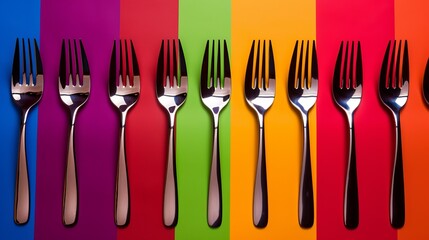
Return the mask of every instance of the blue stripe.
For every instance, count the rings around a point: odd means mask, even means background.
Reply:
[[[14,195],[16,168],[17,161],[20,124],[20,111],[14,104],[11,98],[10,87],[11,71],[16,37],[35,38],[39,41],[40,29],[40,0],[1,0],[0,4],[0,106],[0,239],[5,240],[13,239],[16,240],[29,240],[34,239],[35,193],[36,179],[37,108],[31,110],[27,124],[27,153],[30,183],[30,217],[29,221],[26,225],[20,226],[16,225],[13,220],[14,204]]]

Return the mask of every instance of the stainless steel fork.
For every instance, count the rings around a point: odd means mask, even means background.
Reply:
[[[186,100],[188,81],[186,65],[182,47],[180,40],[177,41],[178,47],[178,53],[176,53],[176,41],[172,40],[172,50],[170,50],[170,40],[167,40],[166,50],[163,39],[158,60],[157,70],[156,89],[157,97],[160,103],[167,111],[169,115],[169,141],[167,165],[164,192],[163,215],[163,221],[165,226],[170,227],[175,227],[178,220],[178,200],[176,168],[175,119],[176,113]],[[164,55],[166,55],[166,61],[164,61]],[[170,64],[172,64],[172,69],[170,68]]]
[[[223,55],[221,58],[221,47],[220,40],[218,41],[217,52],[217,61],[215,61],[215,42],[213,39],[211,58],[211,67],[209,70],[209,41],[207,41],[204,56],[201,73],[201,97],[204,104],[211,112],[213,116],[213,144],[209,183],[207,217],[209,227],[220,227],[222,220],[222,190],[220,166],[221,162],[220,157],[219,140],[218,136],[219,118],[220,112],[228,103],[230,99],[231,89],[231,77],[228,53],[226,40],[224,40],[223,47]],[[223,74],[221,74],[221,65],[223,62]],[[216,74],[215,71],[215,64],[216,66]]]
[[[74,142],[74,133],[77,111],[85,104],[89,97],[90,89],[90,72],[86,55],[84,49],[82,41],[68,40],[67,43],[63,39],[62,46],[59,75],[59,91],[60,97],[63,102],[70,111],[70,124],[68,144],[66,168],[64,181],[63,204],[63,224],[67,226],[74,225],[77,219],[78,205],[78,186]],[[77,42],[79,42],[79,46],[78,48]],[[67,44],[69,48],[65,48]],[[66,49],[68,49],[68,53],[66,53]]]
[[[396,134],[395,155],[391,182],[390,205],[390,222],[392,227],[397,228],[403,227],[405,220],[405,202],[404,185],[403,166],[402,145],[400,121],[400,111],[407,101],[409,88],[409,68],[408,45],[407,41],[405,40],[403,53],[403,57],[401,59],[401,49],[402,41],[394,42],[391,51],[391,42],[389,41],[385,54],[381,69],[379,87],[379,96],[386,107],[392,111],[395,126]],[[396,47],[398,44],[398,49],[396,52]]]
[[[304,228],[309,228],[313,226],[314,220],[314,210],[313,189],[311,163],[310,146],[309,129],[308,112],[314,105],[317,99],[318,85],[318,74],[317,57],[315,45],[315,40],[312,44],[312,50],[310,70],[311,79],[309,79],[309,42],[307,41],[306,45],[304,71],[303,70],[304,41],[301,42],[299,57],[299,61],[297,62],[298,49],[299,41],[296,42],[290,65],[288,83],[288,93],[289,99],[293,106],[298,110],[301,115],[303,123],[303,150],[299,193],[298,212],[298,218],[300,226]]]
[[[16,177],[14,211],[14,220],[16,224],[24,224],[28,222],[30,210],[30,195],[28,174],[26,150],[26,127],[27,117],[30,109],[38,103],[42,97],[44,82],[42,64],[40,53],[36,40],[34,38],[34,45],[35,57],[32,53],[30,39],[27,39],[27,46],[28,56],[26,53],[26,44],[24,39],[21,40],[22,45],[20,49],[20,40],[17,38],[16,43],[12,70],[11,87],[11,91],[12,97],[15,103],[21,110],[21,116],[20,139],[16,175]],[[35,69],[33,69],[33,56],[35,59]]]
[[[345,112],[349,123],[349,152],[345,187],[344,198],[344,225],[350,229],[355,229],[359,223],[359,212],[358,189],[355,142],[354,123],[353,116],[354,112],[360,104],[362,95],[363,79],[362,60],[360,43],[358,40],[357,45],[357,55],[355,60],[354,53],[355,49],[353,41],[351,44],[351,53],[349,58],[348,52],[349,50],[349,42],[347,42],[344,57],[344,61],[342,60],[343,54],[343,41],[341,44],[336,63],[333,80],[333,95],[336,102]]]
[[[261,228],[267,227],[268,219],[268,199],[267,182],[266,161],[265,142],[264,119],[265,114],[272,104],[274,100],[276,84],[275,79],[275,70],[273,50],[271,40],[269,41],[268,54],[268,68],[266,64],[266,50],[265,41],[264,39],[262,49],[262,63],[260,66],[260,40],[258,44],[256,56],[256,64],[254,61],[255,41],[253,41],[247,65],[245,80],[245,96],[248,103],[255,111],[257,115],[259,123],[259,144],[257,165],[253,201],[253,222],[256,227]]]
[[[115,199],[115,224],[120,227],[126,226],[129,222],[130,217],[129,208],[130,202],[126,154],[125,139],[125,135],[126,117],[129,110],[135,105],[138,100],[140,92],[140,79],[139,68],[135,51],[132,41],[130,39],[130,51],[126,40],[124,40],[124,55],[122,51],[122,41],[119,42],[119,71],[117,71],[116,50],[116,40],[114,43],[110,66],[109,93],[111,102],[117,107],[121,115],[121,125],[118,156],[116,182]],[[129,60],[128,53],[131,52],[131,64],[129,64]]]

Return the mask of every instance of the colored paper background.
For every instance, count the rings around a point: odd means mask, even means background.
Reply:
[[[33,108],[30,112],[28,117],[26,130],[27,142],[26,148],[28,165],[30,188],[30,215],[29,222],[24,226],[16,226],[13,219],[14,213],[15,180],[18,152],[21,116],[21,112],[17,106],[13,103],[10,91],[11,87],[10,83],[15,44],[16,38],[27,38],[39,40],[40,32],[40,1],[23,0],[19,2],[15,1],[4,1],[0,2],[0,28],[2,33],[0,39],[0,119],[0,131],[2,140],[0,146],[1,157],[0,166],[0,238],[5,239],[32,239],[34,234],[36,178],[36,157],[38,125],[37,117],[38,113],[37,107]],[[26,17],[18,17],[24,15]]]
[[[385,239],[428,239],[429,193],[426,184],[429,180],[425,158],[428,128],[425,123],[429,113],[421,92],[424,69],[429,54],[427,4],[419,0],[344,1],[334,0],[283,1],[279,0],[255,1],[226,0],[216,1],[167,0],[155,1],[121,0],[60,1],[44,0],[22,0],[0,2],[0,115],[1,151],[0,172],[0,239],[187,239]],[[15,37],[33,37],[39,40],[44,68],[45,92],[39,106],[30,113],[27,129],[27,151],[29,162],[31,201],[30,222],[25,226],[16,226],[13,221],[13,205],[20,116],[10,97],[10,79]],[[83,41],[90,65],[92,86],[90,98],[78,114],[76,129],[76,150],[80,194],[78,224],[70,229],[61,224],[62,193],[68,123],[68,112],[58,96],[58,72],[62,38],[77,38]],[[189,94],[177,117],[177,162],[179,197],[179,222],[175,229],[165,228],[162,222],[162,204],[167,144],[167,115],[155,96],[155,79],[157,59],[162,39],[181,38],[187,63],[189,80]],[[107,85],[113,39],[133,39],[141,70],[142,90],[139,101],[128,116],[126,137],[131,197],[131,221],[129,226],[119,229],[113,224],[114,188],[118,145],[119,115],[108,98]],[[300,117],[287,98],[286,81],[295,40],[316,39],[319,64],[319,94],[316,106],[310,113],[310,133],[316,217],[314,227],[306,230],[299,228],[297,202],[302,149],[302,129]],[[232,98],[227,108],[222,112],[220,125],[223,193],[223,225],[216,229],[208,228],[206,219],[208,182],[212,135],[212,117],[200,100],[200,72],[205,44],[208,39],[227,39],[232,69]],[[257,118],[244,99],[244,75],[252,39],[273,40],[277,85],[275,101],[266,116],[266,131],[269,204],[269,223],[265,229],[256,229],[252,222],[252,202],[257,149]],[[391,229],[389,222],[389,197],[394,145],[394,126],[391,114],[379,100],[377,88],[382,60],[388,39],[408,39],[410,58],[410,98],[401,114],[403,143],[406,199],[406,225],[400,230]],[[355,230],[347,230],[343,224],[343,198],[348,140],[346,116],[332,99],[332,75],[341,40],[361,40],[364,77],[362,101],[355,115],[360,214],[360,226]]]

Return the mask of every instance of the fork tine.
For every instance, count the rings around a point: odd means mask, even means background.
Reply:
[[[207,40],[204,54],[202,66],[201,75],[201,89],[208,89],[208,70],[209,46],[209,40]]]
[[[380,74],[379,88],[380,90],[382,89],[389,88],[390,84],[387,79],[387,75],[389,58],[390,49],[391,41],[389,41],[387,46],[383,60],[381,69]]]
[[[131,53],[132,57],[132,68],[133,68],[132,72],[134,76],[135,77],[140,75],[139,67],[137,58],[136,53],[133,42],[134,41],[130,40]],[[135,84],[134,82],[133,84]]]
[[[257,53],[256,58],[255,69],[254,82],[255,82],[254,84],[255,88],[259,88],[259,83],[260,85],[259,78],[259,68],[260,68],[259,64],[260,48],[260,40],[258,40]]]
[[[298,43],[299,41],[297,40],[295,44],[295,45],[290,63],[289,73],[288,82],[288,89],[296,89],[296,75],[297,59]]]
[[[221,68],[220,57],[221,59],[220,52],[221,52],[220,49],[221,49],[220,46],[220,40],[218,40],[217,55],[217,75],[216,79],[217,79],[215,88],[221,88],[221,73],[220,75]]]
[[[231,84],[231,75],[229,59],[228,49],[227,45],[227,41],[225,39],[224,42],[224,78],[224,88],[230,88]]]
[[[307,39],[306,52],[305,62],[304,75],[304,88],[309,89],[309,83],[308,74],[309,60],[308,62],[309,54],[309,42]],[[304,41],[303,40],[302,45],[304,45]]]
[[[400,40],[399,42],[397,54],[396,60],[395,73],[395,88],[400,88],[401,85],[399,85],[403,83],[402,82],[400,78],[400,69],[401,55],[402,45],[402,41]]]
[[[253,74],[253,66],[254,56],[255,40],[253,40],[252,43],[251,50],[249,56],[246,70],[245,81],[245,91],[248,92],[255,88],[254,87],[253,81],[254,81],[252,74]]]
[[[389,73],[388,78],[388,85],[387,83],[388,88],[393,88],[395,83],[395,81],[393,73],[395,60],[396,46],[396,39],[393,43],[393,47],[391,56],[390,65]]]
[[[27,41],[28,49],[29,66],[29,67],[28,84],[33,86],[35,85],[35,81],[33,73],[33,66],[32,55],[30,39],[28,37]]]
[[[302,89],[303,87],[303,81],[305,83],[303,80],[302,72],[303,54],[303,47],[304,43],[305,42],[301,41],[301,45],[300,50],[298,64],[298,70],[296,78],[295,88],[298,89]]]
[[[337,58],[335,66],[334,74],[333,83],[334,88],[342,88],[341,74],[342,56],[344,42],[342,40],[341,43]]]
[[[217,84],[217,82],[215,82],[215,49],[215,43],[213,39],[212,43],[212,47],[211,60],[209,83],[208,83],[210,88],[215,88]]]
[[[185,58],[183,48],[180,39],[178,40],[179,48],[179,62],[180,76],[180,81],[179,86],[187,87],[187,71]]]
[[[23,38],[22,40],[22,44],[23,60],[23,67],[22,71],[23,75],[22,82],[23,86],[24,84],[28,84],[27,81],[27,63],[26,56],[25,43]]]
[[[172,47],[173,57],[172,55],[173,61],[173,81],[172,85],[173,87],[177,87],[179,86],[178,73],[178,61],[176,51],[176,43],[174,39],[173,42]]]
[[[66,86],[67,73],[66,72],[67,65],[66,60],[66,53],[65,40],[63,39],[62,43],[61,52],[60,63],[59,78],[62,88],[64,89]]]
[[[73,56],[72,52],[70,38],[68,41],[68,45],[69,61],[69,85],[75,85],[73,79],[73,59],[72,61]]]
[[[164,85],[166,87],[168,87],[173,86],[171,78],[170,61],[170,40],[167,40],[167,44],[166,49],[167,47],[166,60],[166,70],[165,68],[166,74],[166,79]]]
[[[90,74],[90,70],[87,57],[85,51],[82,41],[83,40],[79,40],[81,53],[82,71],[84,76],[89,76]],[[83,85],[89,84],[89,82],[85,83],[85,81],[83,81]]]
[[[356,67],[356,86],[362,85],[363,81],[363,73],[362,60],[361,45],[359,40],[357,43],[357,50]]]
[[[407,40],[405,40],[404,47],[404,53],[402,69],[402,86],[407,82],[409,82],[409,61],[408,48],[408,44]]]
[[[343,70],[343,76],[341,80],[341,88],[345,88],[344,87],[348,89],[350,87],[349,83],[350,83],[349,79],[347,77],[348,58],[349,42],[349,41],[346,42],[346,43],[344,59]]]
[[[130,71],[129,56],[128,51],[129,53],[128,47],[127,40],[124,40],[125,47],[124,52],[125,50],[125,69],[126,73],[125,80],[125,86],[130,86]]]
[[[111,96],[115,94],[116,90],[117,82],[117,75],[116,70],[117,66],[116,57],[116,40],[114,40],[113,48],[111,57],[109,79],[109,91]]]
[[[311,79],[312,77],[311,84],[311,88],[316,87],[317,89],[318,85],[318,62],[317,58],[316,45],[315,40],[313,40],[312,52],[312,56],[311,73]]]
[[[268,74],[269,78],[268,88],[275,90],[275,70],[274,57],[272,43],[270,39],[269,41],[269,64],[268,68],[269,68]]]
[[[19,39],[17,38],[16,40],[14,56],[12,71],[12,78],[13,86],[14,86],[19,83],[20,75],[20,62]]]
[[[349,69],[348,84],[347,88],[353,88],[353,90],[356,86],[356,79],[354,73],[354,41],[351,41],[351,47],[350,62]]]
[[[76,72],[75,74],[76,78],[75,82],[76,80],[76,87],[77,85],[81,86],[82,85],[81,78],[82,80],[80,73],[79,58],[76,41],[75,39],[73,40],[74,44],[74,50],[76,65]]]
[[[43,69],[41,57],[38,45],[36,39],[34,39],[35,56],[36,64],[36,72],[37,70],[36,74],[38,75],[42,75],[43,73]]]
[[[266,90],[267,89],[266,72],[266,51],[265,40],[263,41],[262,58],[262,65],[261,70],[262,68],[261,76],[261,80],[260,78],[261,84],[260,82],[262,89]],[[257,64],[258,70],[259,68],[259,64]],[[259,51],[258,52],[259,54]]]
[[[160,51],[158,56],[157,71],[157,76],[156,85],[157,93],[160,94],[164,92],[164,40],[162,40]]]
[[[124,80],[124,76],[127,76],[124,73],[123,53],[123,49],[122,44],[123,40],[119,40],[119,75],[118,86],[121,87],[125,86]]]

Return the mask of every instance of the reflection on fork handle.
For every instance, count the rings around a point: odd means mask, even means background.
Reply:
[[[18,159],[16,176],[15,203],[14,220],[16,224],[23,224],[27,223],[29,218],[30,200],[29,185],[28,172],[26,152],[26,125],[27,111],[23,112],[20,134],[20,138],[19,153]]]
[[[391,226],[398,229],[403,227],[405,222],[405,203],[404,184],[403,167],[402,146],[401,131],[399,117],[399,113],[395,115],[396,125],[396,139],[395,156],[393,170],[392,182],[391,186],[390,207],[390,218]]]
[[[253,211],[253,222],[255,227],[262,228],[266,227],[268,220],[268,201],[267,182],[266,163],[265,140],[264,128],[263,123],[263,119],[259,129],[259,141],[258,160],[257,164],[255,184],[254,188]]]
[[[208,223],[210,227],[220,227],[222,220],[222,191],[221,182],[220,161],[219,140],[218,131],[218,127],[215,127],[213,134],[213,144],[210,174],[208,200]]]
[[[120,133],[119,148],[119,153],[117,165],[116,187],[115,192],[115,224],[120,227],[126,226],[129,222],[130,215],[129,212],[130,199],[129,192],[128,176],[126,155],[125,140],[125,124],[126,112],[122,112],[122,121]]]
[[[175,227],[177,223],[178,215],[178,199],[176,169],[175,132],[174,125],[170,126],[169,139],[169,144],[167,164],[166,178],[165,181],[164,196],[163,217],[165,227]]]
[[[64,181],[63,204],[63,224],[67,226],[74,225],[76,223],[78,206],[78,187],[77,178],[76,163],[74,147],[74,129],[75,125],[72,123],[70,127],[69,140],[65,177]]]
[[[310,143],[309,134],[308,117],[306,117],[304,121],[304,127],[303,129],[304,133],[303,144],[303,156],[302,160],[301,173],[299,195],[299,223],[302,228],[309,228],[313,226],[314,220],[314,205],[313,194],[312,173],[311,164]]]
[[[349,154],[347,170],[345,190],[344,197],[344,225],[349,229],[354,229],[358,227],[359,221],[359,207],[358,192],[357,171],[356,160],[355,137],[354,124],[352,118],[350,118],[349,140]]]

